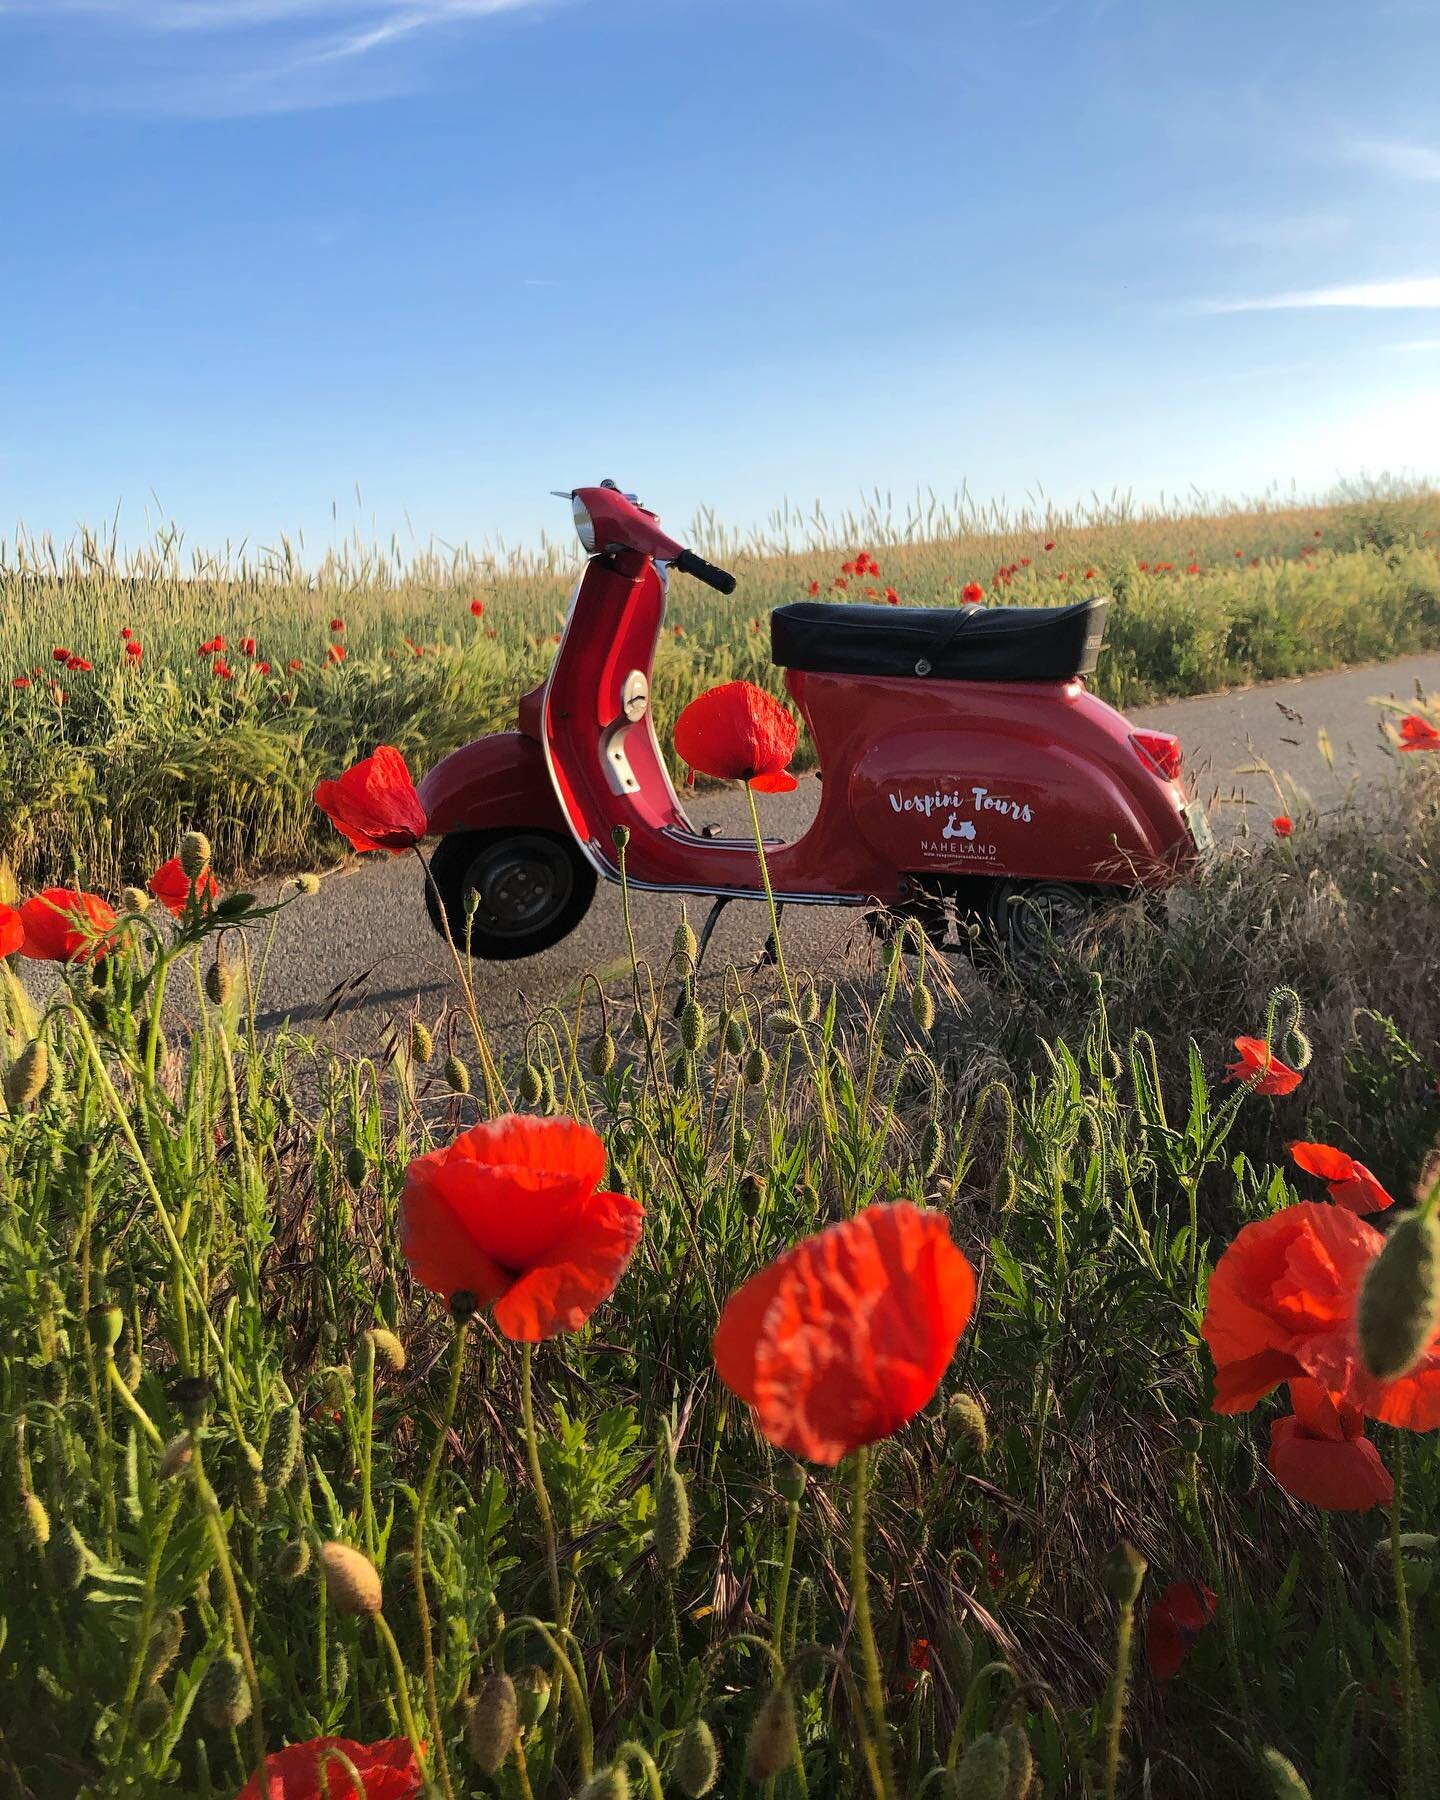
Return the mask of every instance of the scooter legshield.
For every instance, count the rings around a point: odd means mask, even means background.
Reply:
[[[432,834],[522,826],[569,835],[569,828],[556,798],[540,745],[531,737],[513,730],[482,737],[452,752],[433,767],[419,784],[420,797],[427,813]]]

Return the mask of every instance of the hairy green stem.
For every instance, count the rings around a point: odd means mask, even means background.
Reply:
[[[895,1787],[881,1672],[870,1608],[866,1551],[866,1512],[869,1471],[869,1452],[863,1445],[854,1453],[850,1557],[850,1572],[856,1631],[860,1643],[865,1676],[865,1689],[874,1753],[869,1773],[878,1800],[894,1800]]]
[[[453,1800],[453,1792],[440,1717],[431,1622],[425,1576],[425,1527],[427,1514],[456,1409],[463,1370],[468,1319],[458,1320],[452,1345],[451,1373],[445,1406],[437,1436],[417,1499],[413,1537],[413,1576],[421,1634],[427,1714],[434,1741],[434,1758],[447,1799]],[[373,1350],[371,1360],[371,1386],[373,1395]]]

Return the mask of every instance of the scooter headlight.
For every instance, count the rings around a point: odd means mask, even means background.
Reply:
[[[587,508],[576,494],[572,499],[572,506],[574,521],[578,537],[587,555],[593,555],[596,550],[596,539],[593,523]]]

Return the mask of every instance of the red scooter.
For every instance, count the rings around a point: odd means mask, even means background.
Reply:
[[[988,935],[1019,954],[1072,930],[1102,900],[1162,889],[1196,865],[1211,843],[1203,809],[1182,786],[1180,743],[1168,733],[1137,729],[1085,687],[1101,646],[1109,599],[1097,596],[1056,608],[918,608],[801,602],[771,612],[772,655],[819,751],[821,791],[815,819],[796,841],[766,847],[776,901],[791,905],[839,904],[918,916],[937,937],[952,920],[980,920]],[[599,876],[619,880],[614,828],[629,828],[626,877],[633,887],[715,897],[705,939],[727,900],[764,898],[754,841],[695,829],[672,786],[652,724],[649,681],[672,569],[731,594],[736,579],[673,541],[648,510],[607,482],[569,495],[586,560],[547,682],[519,698],[517,727],[464,745],[430,770],[419,790],[440,841],[432,860],[431,922],[443,902],[453,935],[477,956],[498,961],[537,954],[566,936],[587,912]]]

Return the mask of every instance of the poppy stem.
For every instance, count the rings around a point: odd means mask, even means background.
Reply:
[[[434,1754],[447,1800],[454,1800],[439,1712],[433,1640],[425,1575],[424,1537],[426,1518],[456,1408],[463,1370],[468,1316],[457,1320],[453,1342],[450,1381],[444,1413],[417,1501],[413,1537],[413,1575],[421,1633],[427,1713],[434,1743]]]
[[[558,1549],[553,1512],[544,1480],[534,1419],[532,1366],[533,1362],[533,1344],[526,1342],[522,1348],[522,1413],[528,1465],[537,1508],[541,1521],[546,1543],[547,1566],[552,1603],[557,1624],[564,1624],[558,1562]]]
[[[1133,1600],[1119,1605],[1115,1665],[1107,1705],[1104,1768],[1104,1800],[1115,1800],[1119,1771],[1121,1744],[1129,1686],[1133,1646],[1134,1604]]]
[[[191,1477],[202,1517],[214,1551],[225,1595],[235,1643],[251,1698],[250,1724],[257,1782],[263,1784],[266,1753],[266,1737],[261,1690],[246,1623],[244,1611],[231,1559],[222,1510],[204,1468],[199,1428],[192,1424],[188,1434],[191,1453]]]
[[[381,1611],[373,1614],[373,1622],[377,1635],[391,1662],[402,1726],[415,1754],[416,1762],[423,1771],[425,1767],[425,1745],[419,1734],[408,1690],[408,1678],[396,1639]],[[443,1747],[437,1736],[435,1748],[442,1771],[446,1769]],[[445,1779],[447,1792],[449,1785],[447,1772]]]
[[[894,1800],[893,1769],[878,1651],[874,1635],[869,1598],[865,1540],[869,1458],[868,1447],[863,1445],[854,1452],[851,1530],[851,1586],[857,1636],[860,1640],[875,1759],[871,1763],[870,1772],[877,1800]]]
[[[416,844],[414,851],[435,898],[437,912],[455,967],[475,1041],[485,1087],[487,1108],[490,1117],[498,1117],[507,1098],[484,1026],[480,1017],[471,980],[462,962],[452,933],[447,911],[425,856]]]
[[[1403,1777],[1402,1800],[1413,1800],[1420,1791],[1417,1785],[1418,1722],[1415,1701],[1415,1665],[1412,1620],[1405,1574],[1401,1528],[1404,1476],[1404,1450],[1396,1456],[1390,1518],[1390,1546],[1392,1574],[1396,1599],[1402,1692],[1401,1731]]]

